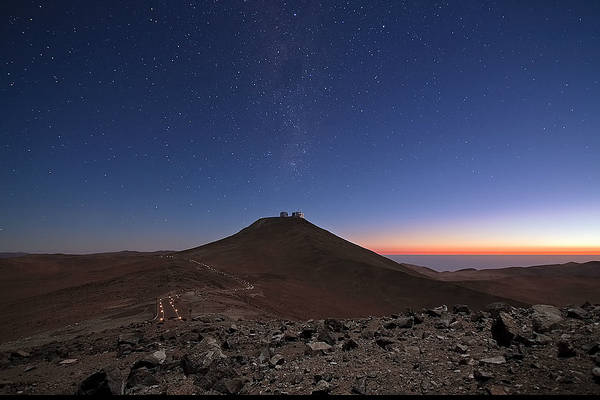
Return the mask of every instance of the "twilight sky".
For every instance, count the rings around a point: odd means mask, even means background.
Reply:
[[[383,253],[600,253],[600,1],[591,1],[308,1],[6,1],[1,1],[0,134],[0,251],[61,252],[180,249],[196,246],[233,233],[260,217],[301,209],[311,222],[364,246]]]

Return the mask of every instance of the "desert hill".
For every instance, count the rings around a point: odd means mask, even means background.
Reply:
[[[380,315],[410,308],[429,307],[450,302],[467,304],[476,309],[495,301],[519,303],[499,296],[483,293],[448,282],[434,280],[412,269],[345,240],[303,219],[270,217],[261,219],[234,235],[209,244],[174,254],[175,259],[191,259],[212,265],[216,268],[238,275],[251,282],[261,289],[264,296],[254,298],[263,307],[271,310],[278,315],[293,318],[348,317],[370,315]]]
[[[452,282],[464,287],[488,293],[500,293],[504,296],[530,304],[540,303],[551,304],[558,306],[582,303],[586,301],[600,302],[600,260],[583,263],[572,262],[563,264],[478,270],[474,269],[466,269],[453,272],[437,272],[429,268],[404,264],[407,267],[432,279],[447,282]]]

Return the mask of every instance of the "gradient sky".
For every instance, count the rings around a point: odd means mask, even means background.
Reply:
[[[600,253],[600,1],[575,1],[301,1],[7,1],[1,1],[0,150],[0,251],[59,252],[184,249],[230,235],[261,217],[301,209],[312,222],[357,243],[384,253]]]

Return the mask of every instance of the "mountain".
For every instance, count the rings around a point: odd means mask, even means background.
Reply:
[[[218,241],[174,254],[176,258],[192,259],[246,279],[261,289],[263,297],[254,297],[254,302],[278,315],[293,318],[347,317],[396,312],[409,308],[431,307],[449,303],[463,303],[477,309],[495,301],[504,301],[518,305],[517,301],[463,287],[454,283],[434,280],[412,269],[345,240],[301,218],[288,218],[270,217],[260,219],[238,233]]]
[[[600,261],[591,261],[583,263],[572,262],[563,264],[478,270],[470,268],[451,272],[437,272],[428,268],[404,264],[413,271],[439,281],[454,283],[463,287],[487,293],[502,293],[502,295],[521,302],[533,304],[540,303],[562,306],[573,304],[581,304],[587,301],[600,303]]]

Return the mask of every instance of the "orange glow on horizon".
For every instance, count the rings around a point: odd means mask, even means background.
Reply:
[[[500,249],[480,248],[455,248],[451,249],[447,248],[411,249],[407,249],[371,248],[371,250],[379,254],[394,255],[484,255],[600,255],[600,248],[511,248]]]

